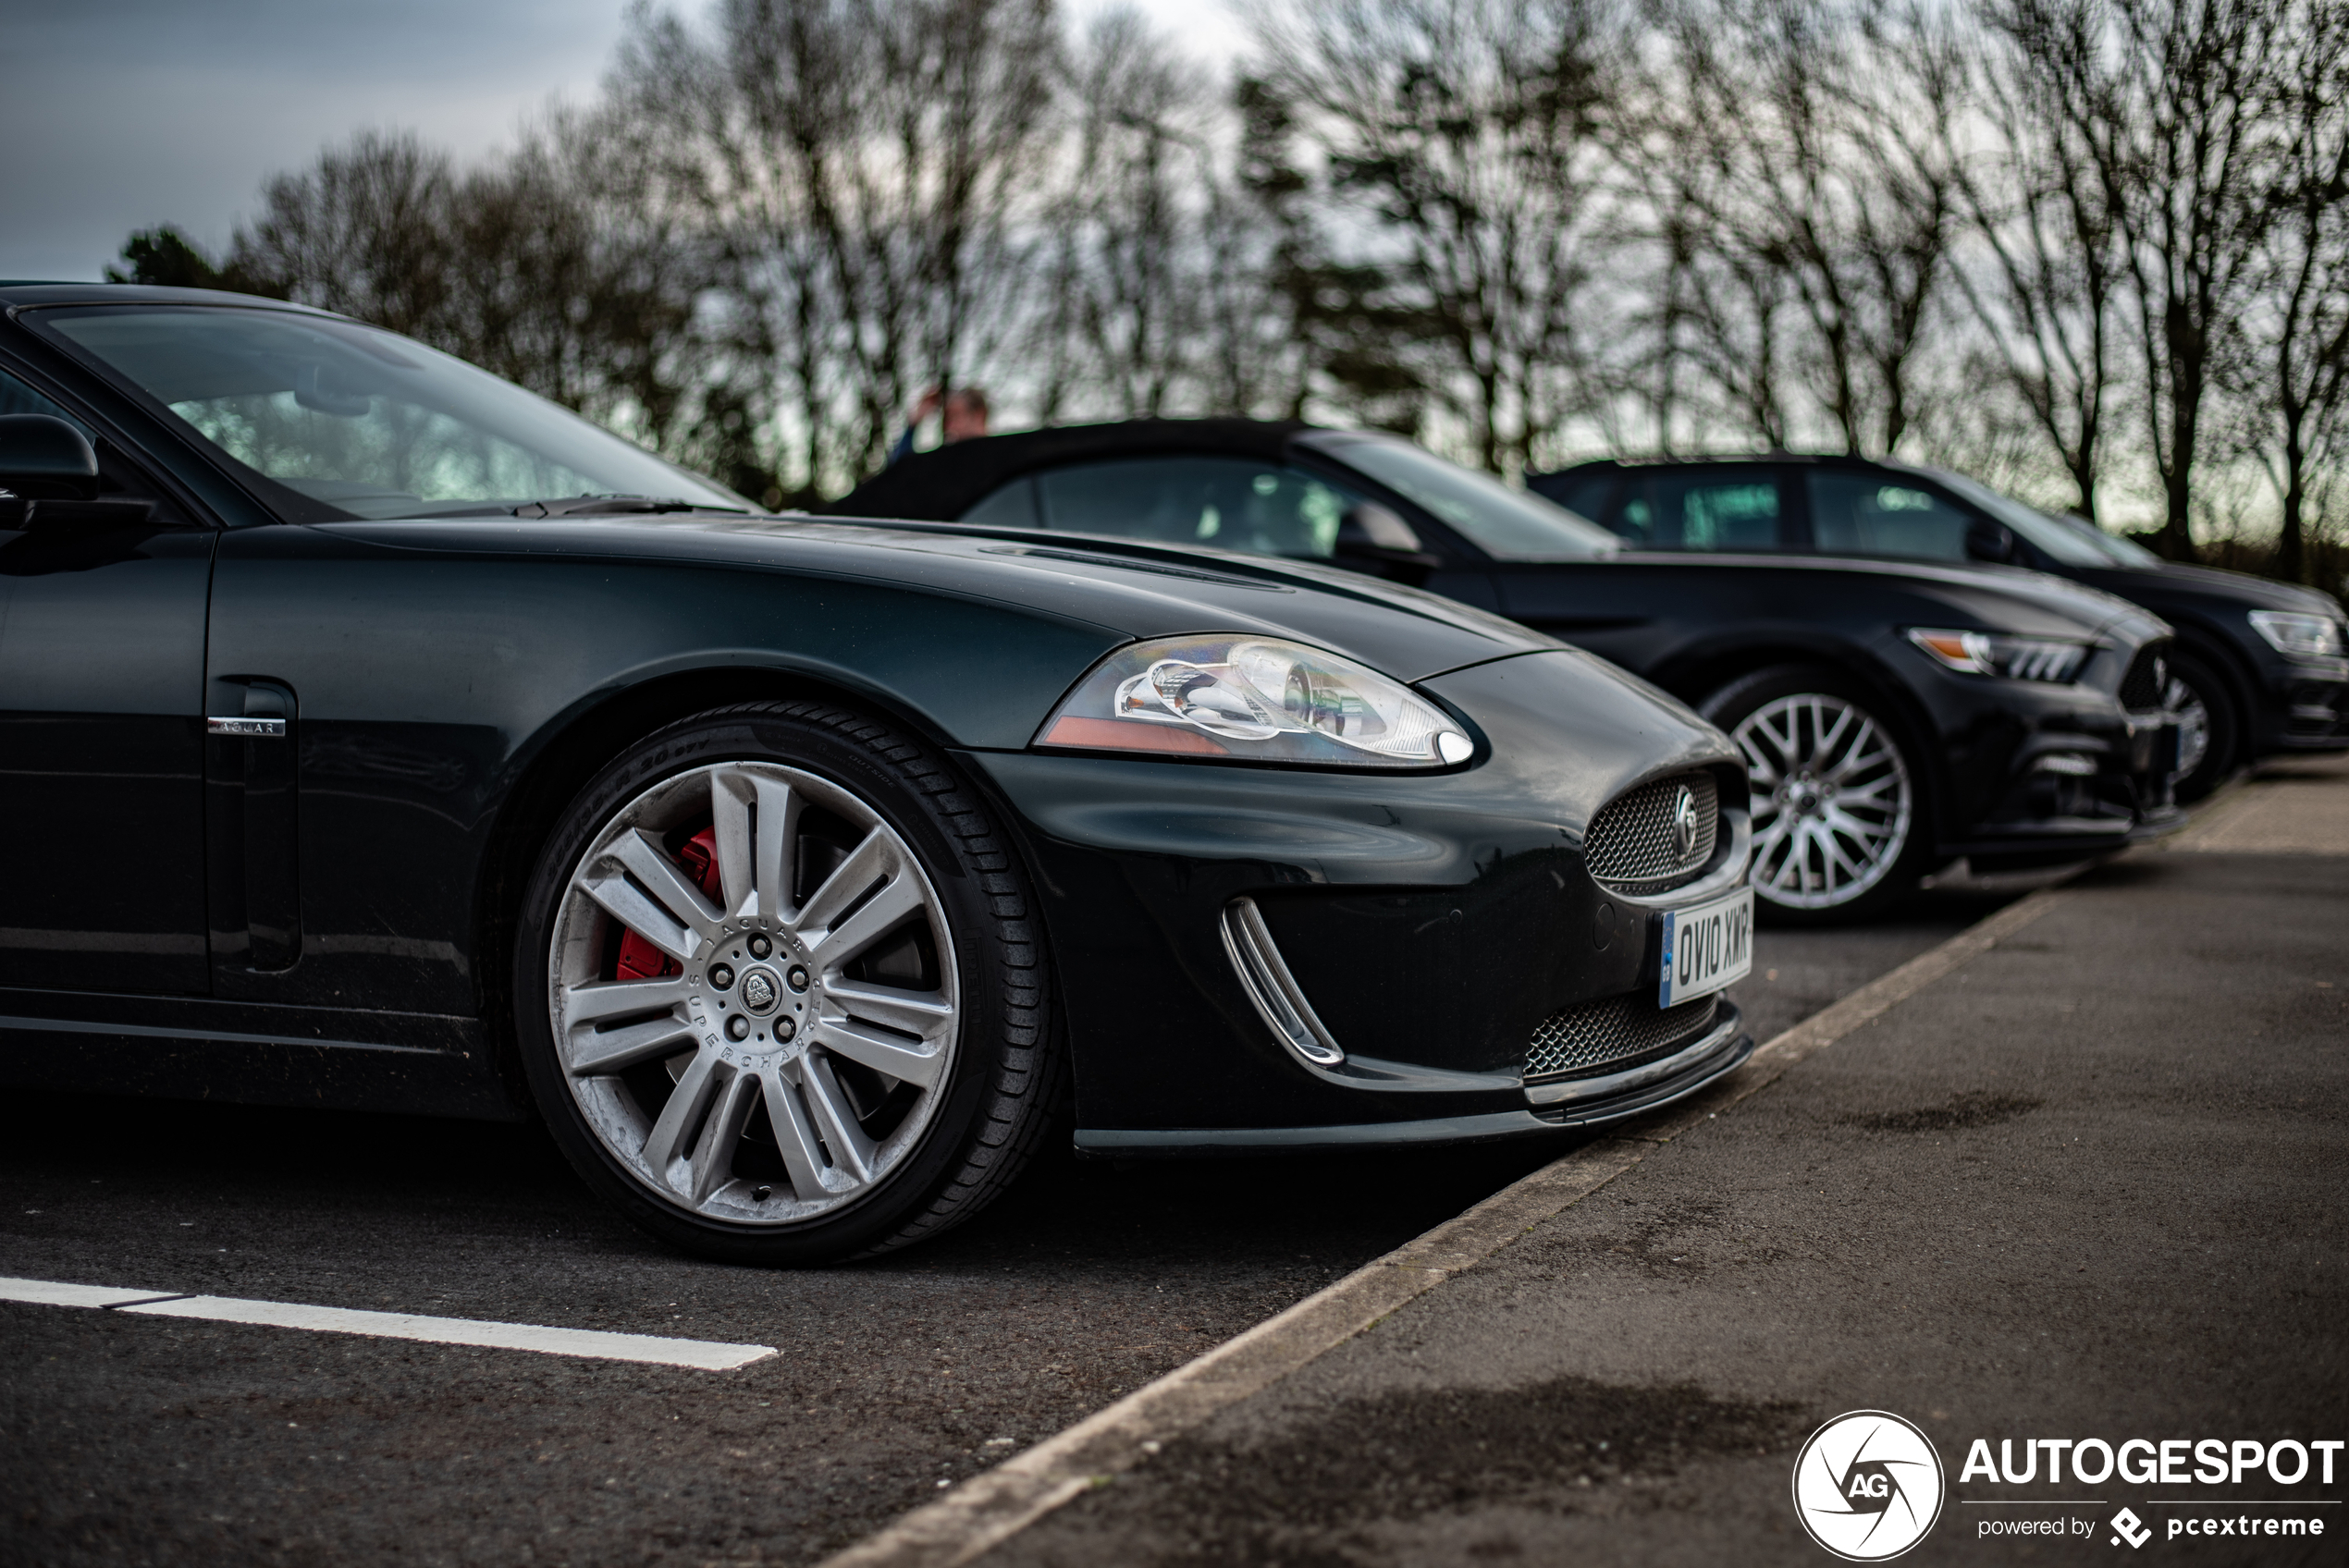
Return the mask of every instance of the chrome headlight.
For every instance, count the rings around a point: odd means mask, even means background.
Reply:
[[[1339,767],[1438,768],[1465,763],[1475,750],[1457,720],[1397,681],[1334,654],[1284,640],[1225,635],[1156,639],[1116,651],[1088,675],[1048,719],[1034,742],[1041,746],[1187,755]]]
[[[2297,657],[2342,656],[2344,647],[2342,622],[2318,614],[2255,610],[2248,612],[2249,622],[2261,637],[2280,653]]]
[[[1948,668],[1961,672],[2053,683],[2069,683],[2076,679],[2094,645],[2090,643],[1965,631],[1912,629],[1906,634],[1912,643]]]

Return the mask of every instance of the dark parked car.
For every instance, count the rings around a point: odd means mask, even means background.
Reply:
[[[1592,463],[1528,478],[1528,487],[1596,521],[1641,548],[1709,552],[1731,550],[2019,565],[2071,579],[2136,603],[2168,620],[2175,633],[2164,701],[2180,719],[2180,799],[2198,800],[2238,766],[2278,752],[2349,750],[2349,625],[2338,603],[2315,592],[2240,573],[2173,564],[2078,520],[2049,516],[1962,474],[1895,462],[1778,454],[1761,458]]]
[[[0,286],[0,804],[15,829],[0,892],[0,1074],[15,1084],[495,1118],[535,1107],[588,1182],[653,1233],[715,1256],[781,1263],[854,1255],[927,1236],[970,1214],[1010,1180],[1061,1104],[1071,1069],[1078,1146],[1115,1154],[1536,1138],[1669,1101],[1732,1068],[1752,1047],[1722,989],[1750,963],[1746,773],[1718,729],[1605,663],[1483,612],[1324,567],[1094,542],[774,518],[537,398],[415,343],[318,312],[192,290]]]
[[[1754,795],[1755,889],[1785,917],[1850,919],[1906,893],[1925,874],[1964,856],[1979,873],[2059,864],[2110,850],[2172,826],[2176,727],[2160,704],[2169,630],[2153,616],[2113,597],[2020,569],[1822,559],[1782,553],[1637,552],[1580,517],[1390,436],[1236,420],[1133,422],[969,440],[902,460],[836,504],[838,513],[958,521],[1049,540],[1063,532],[1333,561],[1503,614],[1603,655],[1692,704],[1739,740]]]

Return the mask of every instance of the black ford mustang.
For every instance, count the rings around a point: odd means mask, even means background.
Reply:
[[[1388,436],[1236,420],[1134,422],[969,440],[903,460],[837,503],[835,512],[1013,526],[1041,541],[1063,530],[1333,560],[1498,612],[1605,656],[1690,703],[1739,741],[1754,796],[1754,888],[1785,919],[1851,919],[1883,905],[1960,856],[1984,874],[2076,861],[2175,826],[2176,725],[2162,704],[2169,629],[2147,612],[2106,594],[2015,568],[1833,560],[1731,548],[1715,556],[1635,551],[1575,514]]]
[[[1719,730],[1605,663],[1478,609],[1325,566],[972,528],[924,530],[773,517],[496,379],[407,340],[320,312],[216,294],[89,285],[0,287],[0,810],[16,829],[0,893],[0,1071],[13,1083],[498,1117],[534,1102],[586,1179],[656,1234],[722,1257],[812,1261],[916,1240],[969,1214],[1011,1178],[1072,1074],[1080,1146],[1119,1153],[1534,1137],[1666,1102],[1727,1072],[1752,1047],[1721,989],[1750,962],[1746,771]]]
[[[1778,453],[1755,457],[1589,463],[1528,478],[1528,486],[1647,548],[1706,552],[1724,550],[2012,564],[2068,578],[2132,601],[2164,618],[2176,631],[2164,700],[2180,723],[2179,799],[2206,795],[2239,766],[2274,753],[2349,750],[2349,622],[2338,602],[2311,590],[2236,572],[2171,563],[2077,520],[2050,517],[1962,474],[1893,461]]]

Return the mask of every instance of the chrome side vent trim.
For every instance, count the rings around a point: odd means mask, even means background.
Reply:
[[[1310,1067],[1326,1069],[1344,1064],[1347,1056],[1319,1019],[1280,954],[1261,911],[1252,900],[1242,896],[1226,904],[1220,922],[1224,942],[1236,971],[1261,1016],[1283,1044]]]

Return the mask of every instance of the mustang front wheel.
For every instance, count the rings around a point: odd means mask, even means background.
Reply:
[[[547,847],[517,958],[517,1017],[534,1095],[576,1166],[636,1220],[665,1239],[702,1253],[744,1261],[810,1262],[879,1249],[941,1230],[991,1197],[1024,1160],[1042,1119],[1050,1061],[1043,1032],[1041,958],[1026,921],[1027,889],[978,802],[925,750],[871,722],[819,705],[769,704],[701,716],[642,741],[586,788]]]
[[[1753,848],[1750,878],[1758,897],[1785,917],[1814,920],[1846,919],[1906,895],[1915,884],[1919,826],[1915,787],[1901,741],[1873,710],[1877,700],[1827,671],[1782,667],[1748,676],[1716,693],[1703,706],[1704,716],[1729,731],[1746,761],[1751,790]]]

